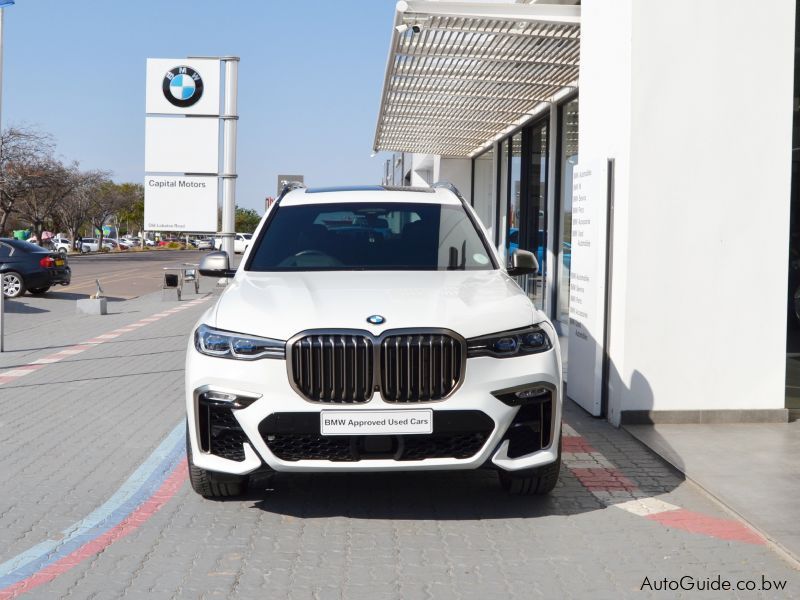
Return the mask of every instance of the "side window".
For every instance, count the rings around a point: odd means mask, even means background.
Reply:
[[[11,253],[11,249],[8,245],[0,243],[0,262],[10,257]]]

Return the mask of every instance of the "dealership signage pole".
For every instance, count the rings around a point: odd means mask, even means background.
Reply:
[[[151,231],[168,231],[184,234],[203,232],[218,232],[223,242],[221,247],[233,257],[233,242],[235,235],[235,203],[238,57],[194,57],[179,59],[147,59],[145,139],[145,229]],[[220,187],[222,191],[222,223],[219,222]]]
[[[222,221],[221,226],[222,248],[232,261],[234,254],[235,224],[235,215],[236,159],[237,129],[238,113],[237,109],[238,71],[239,57],[221,57],[224,68],[224,96],[222,116],[223,122],[223,170],[221,176],[223,181],[222,200]]]

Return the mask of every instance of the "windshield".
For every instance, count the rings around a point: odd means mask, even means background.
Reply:
[[[264,231],[260,235],[251,254],[247,270],[256,271],[354,270],[486,270],[496,268],[488,248],[462,206],[456,205],[397,203],[332,203],[294,206],[278,206]]]

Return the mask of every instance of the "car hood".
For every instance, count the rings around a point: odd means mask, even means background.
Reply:
[[[304,330],[326,328],[363,329],[377,335],[386,330],[401,328],[448,328],[467,338],[483,334],[521,327],[543,319],[525,294],[504,271],[480,271],[379,272],[373,271],[265,273],[240,272],[224,291],[211,315],[213,321],[210,325],[226,330],[285,340]],[[367,322],[369,315],[381,315],[386,319],[383,325],[374,325]]]

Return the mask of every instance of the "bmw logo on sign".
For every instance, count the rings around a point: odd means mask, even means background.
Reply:
[[[375,325],[379,325],[385,323],[386,319],[383,316],[379,315],[371,315],[365,320],[371,324]]]
[[[178,66],[167,72],[163,80],[162,88],[165,98],[173,105],[184,108],[192,106],[199,101],[202,96],[203,90],[203,82],[201,76],[195,70],[190,67],[184,66]]]

